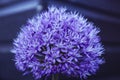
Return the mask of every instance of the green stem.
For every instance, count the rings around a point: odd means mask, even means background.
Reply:
[[[58,80],[58,74],[53,74],[52,76],[52,80]]]

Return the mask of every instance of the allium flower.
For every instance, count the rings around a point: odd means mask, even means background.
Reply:
[[[92,74],[94,74],[99,67],[99,65],[103,63],[103,58],[102,60],[101,56],[103,53],[103,48],[100,42],[100,39],[98,35],[99,31],[99,29],[95,27],[92,23],[89,22],[81,16],[79,16],[79,14],[66,11],[67,10],[63,8],[59,8],[51,7],[47,11],[40,14],[34,17],[28,21],[26,25],[21,28],[21,31],[18,36],[14,41],[14,47],[12,51],[15,55],[15,64],[18,69],[25,72],[29,72],[33,74],[33,75],[36,79],[40,78],[44,76],[49,76],[52,74],[59,74],[57,73],[64,74],[70,76],[84,78]]]

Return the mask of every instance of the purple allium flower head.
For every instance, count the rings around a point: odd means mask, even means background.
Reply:
[[[99,31],[99,29],[95,27],[92,23],[89,22],[81,16],[80,17],[77,13],[67,12],[65,8],[60,8],[50,7],[47,11],[40,14],[36,16],[29,20],[25,26],[21,28],[21,31],[18,36],[14,41],[14,47],[12,51],[15,55],[15,64],[18,69],[25,72],[29,72],[33,74],[33,75],[36,79],[40,78],[44,76],[48,76],[52,74],[56,74],[59,73],[69,75],[71,76],[85,78],[90,75],[95,73],[96,71],[99,67],[99,65],[103,63],[103,58],[102,60],[101,56],[103,53],[103,48],[100,42],[100,39],[98,35]]]

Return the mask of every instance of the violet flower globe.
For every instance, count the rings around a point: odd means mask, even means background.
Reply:
[[[47,11],[40,14],[36,16],[29,20],[28,21],[26,25],[22,27],[20,32],[17,37],[14,41],[14,47],[12,50],[13,53],[15,53],[15,64],[18,69],[25,72],[26,73],[32,73],[36,80],[44,76],[49,76],[53,74],[64,74],[70,76],[84,78],[86,78],[92,74],[94,74],[99,67],[99,65],[103,63],[104,61],[102,57],[100,56],[102,55],[104,50],[101,43],[100,42],[100,38],[98,34],[101,31],[97,28],[91,23],[78,14],[74,12],[69,12],[64,8],[60,8],[50,7]]]

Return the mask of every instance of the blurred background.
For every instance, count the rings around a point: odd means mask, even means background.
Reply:
[[[66,7],[71,11],[76,11],[80,13],[87,18],[88,18],[89,21],[94,23],[95,25],[101,29],[100,35],[102,40],[102,42],[105,48],[105,53],[104,58],[105,56],[106,63],[102,65],[95,75],[92,76],[87,79],[88,80],[120,80],[120,0],[0,0],[0,80],[33,80],[31,73],[30,75],[23,76],[22,73],[23,72],[18,71],[15,67],[13,59],[14,59],[14,54],[10,53],[10,49],[12,48],[12,43],[14,38],[16,38],[21,26],[25,24],[27,20],[38,13],[44,11],[45,9],[46,11],[48,6],[53,5],[59,7]],[[79,79],[63,77],[61,77],[60,80],[79,80]]]

